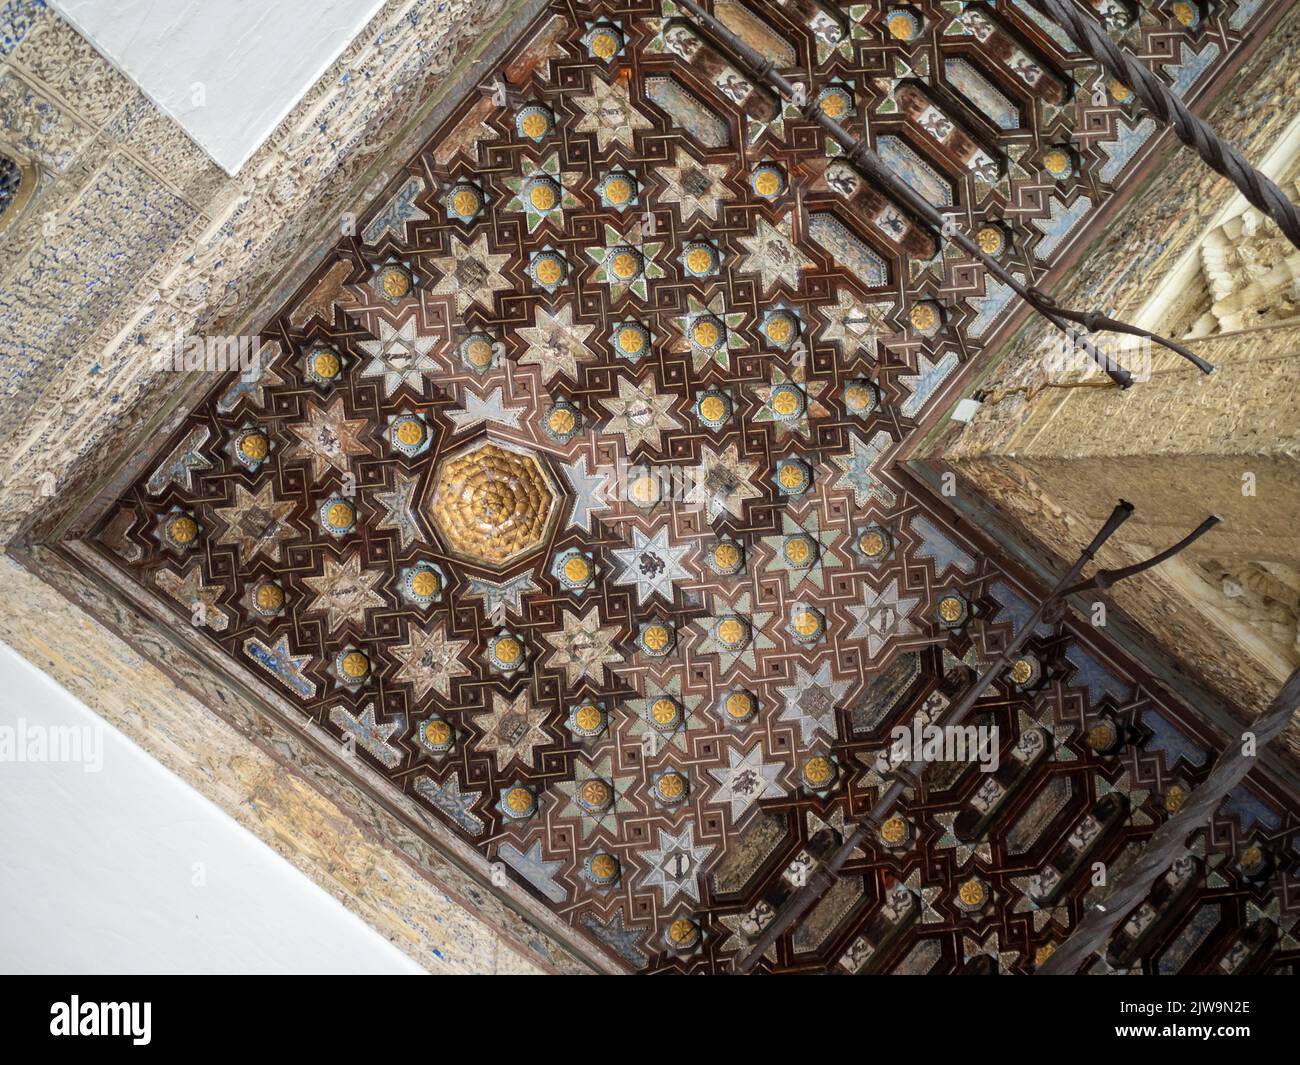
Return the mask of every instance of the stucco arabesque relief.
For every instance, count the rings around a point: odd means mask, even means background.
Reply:
[[[1167,335],[1205,339],[1259,325],[1292,324],[1295,266],[1270,237],[1276,228],[1254,217],[1259,212],[1229,210],[1236,194],[1231,184],[1195,162],[1180,148],[1121,212],[1072,271],[1054,286],[1054,294],[1063,305],[1090,304],[1121,320],[1138,320],[1156,290],[1168,288],[1192,253],[1199,266],[1159,318],[1143,323]],[[970,424],[941,423],[912,455],[917,459],[948,460],[977,482],[979,492],[1041,544],[1082,543],[1089,533],[1035,486],[1032,476],[1015,462],[1013,440],[1039,404],[1061,389],[1111,387],[1097,371],[1063,370],[1042,356],[1053,344],[1050,327],[1031,319],[981,374],[982,407]],[[1269,642],[1295,649],[1293,571],[1227,568],[1211,559],[1173,568],[1194,575],[1193,588],[1176,574],[1154,571],[1115,591],[1116,601],[1165,646],[1178,646],[1201,662],[1214,688],[1266,702],[1273,685],[1245,665],[1250,655],[1226,656],[1185,607],[1212,605],[1219,621],[1252,629]],[[1281,102],[1295,99],[1300,91],[1300,70],[1274,59],[1300,43],[1300,18],[1292,11],[1271,34],[1267,45],[1219,96],[1206,117],[1221,134],[1257,163],[1283,141],[1296,114]],[[1275,175],[1289,191],[1294,189],[1298,161],[1293,159]],[[1113,546],[1102,564],[1123,565],[1136,560],[1133,553]],[[1300,730],[1293,724],[1281,742],[1293,752],[1300,751]]]
[[[146,136],[164,145],[151,164],[159,191],[190,204],[190,221],[110,312],[85,313],[97,326],[89,336],[74,335],[79,306],[58,308],[75,337],[64,366],[29,369],[30,386],[0,428],[4,451],[0,551],[19,535],[43,540],[121,456],[138,450],[136,442],[167,408],[202,384],[194,375],[157,372],[150,357],[180,335],[233,333],[249,320],[300,251],[335,231],[341,218],[389,176],[385,169],[417,107],[429,108],[493,35],[488,30],[534,4],[529,0],[453,0],[436,10],[418,0],[390,0],[234,178],[225,178],[173,122],[139,93],[51,10],[35,9],[0,71],[0,80],[20,84],[85,136],[76,158],[60,173],[46,166],[39,198],[17,232],[5,236],[12,253],[0,260],[0,281],[11,282],[31,256],[66,257],[77,252],[76,226],[60,225],[114,161],[125,160],[135,169],[150,168],[150,152],[131,139]],[[139,112],[119,143],[110,117],[84,113],[114,91]],[[49,322],[20,322],[10,340],[17,359]],[[184,190],[162,184],[179,170],[195,176]],[[127,236],[136,214],[125,212],[110,222]],[[86,309],[103,296],[81,293]],[[36,536],[27,530],[38,519]]]

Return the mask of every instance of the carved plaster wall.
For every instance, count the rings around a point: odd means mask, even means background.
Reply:
[[[415,960],[434,972],[533,974],[542,970],[523,947],[513,946],[469,908],[427,879],[384,842],[362,828],[342,806],[289,772],[262,747],[212,714],[202,701],[178,687],[145,658],[8,557],[0,558],[0,573],[11,594],[11,607],[0,615],[0,638],[49,674],[158,761],[219,806]]]
[[[0,248],[0,314],[6,323],[0,397],[0,431],[6,504],[0,519],[0,543],[7,543],[39,507],[59,508],[112,466],[124,440],[138,435],[171,397],[193,383],[151,369],[149,356],[179,335],[231,333],[322,228],[332,231],[373,180],[382,183],[385,152],[440,99],[439,86],[470,66],[514,12],[537,5],[514,0],[390,0],[234,178],[228,178],[176,125],[40,0],[15,0],[0,10],[0,137],[36,161],[47,181],[39,198]]]
[[[8,437],[6,532],[14,531],[43,503],[49,513],[25,531],[47,535],[65,528],[70,505],[114,468],[118,452],[139,451],[138,437],[166,427],[189,382],[151,371],[148,358],[181,331],[238,332],[252,316],[235,311],[278,304],[276,281],[289,259],[333,231],[357,192],[382,186],[393,173],[387,152],[423,119],[434,82],[447,74],[473,33],[487,40],[483,25],[506,4],[449,4],[436,13],[431,5],[392,3],[375,21],[384,32],[359,41],[234,183],[223,183],[205,203],[186,204],[196,215],[187,224],[196,241],[178,236],[159,262],[129,273],[133,278],[86,336],[60,336],[53,357],[63,365],[51,370],[37,351],[23,418]],[[342,818],[406,854],[406,861],[437,863],[399,823],[356,794],[335,795],[349,786],[276,726],[194,671],[186,671],[181,683],[202,685],[208,705],[262,752],[295,749],[286,760],[319,791],[336,804]],[[319,866],[340,861],[349,905],[400,915],[400,906],[367,898],[366,855],[359,849],[320,854],[315,809],[284,800],[278,830],[300,859]],[[495,910],[464,870],[442,866],[439,873],[458,885],[457,897],[483,906],[485,917],[517,947],[550,968],[572,970],[583,964],[521,915]],[[128,626],[128,614],[94,589],[67,589],[79,572],[39,550],[24,557],[111,625]],[[83,672],[125,686],[129,673],[108,667],[121,648],[101,638],[83,665],[65,649],[48,657],[55,671]],[[201,728],[191,725],[172,734],[185,756],[203,763],[206,747]],[[51,329],[70,328],[56,314],[46,314],[21,332],[22,343],[34,344]],[[131,623],[130,641],[167,654],[165,634]],[[220,759],[228,797],[240,795],[238,758]],[[1148,244],[1118,244],[1115,260],[1129,265],[1149,252]],[[147,169],[129,150],[105,141],[108,155]],[[49,248],[58,235],[40,228],[30,248]],[[13,624],[14,637],[40,655],[39,641]],[[94,632],[68,625],[61,639],[94,639]],[[11,52],[18,72],[28,30],[24,28]],[[48,14],[21,3],[38,32]],[[149,693],[167,692],[167,679],[148,675]],[[827,928],[838,921],[837,900],[828,898]],[[92,178],[101,174],[88,155],[83,164]],[[808,834],[825,828],[809,816]],[[365,93],[354,88],[369,78]]]
[[[226,177],[177,125],[40,0],[14,0],[0,8],[0,150],[23,169],[18,192],[1,219],[0,264],[0,431],[6,455],[0,475],[0,551],[39,510],[52,529],[125,454],[120,442],[148,435],[148,426],[195,385],[182,374],[151,374],[148,352],[178,333],[237,331],[233,308],[253,306],[322,228],[330,232],[371,185],[387,180],[386,160],[491,46],[510,19],[538,4],[510,0],[390,1],[328,70],[235,179]],[[0,636],[239,820],[417,960],[434,970],[525,972],[554,967],[548,942],[494,910],[453,868],[440,881],[357,818],[356,812],[275,763],[249,733],[242,734],[144,660],[81,604],[71,605],[9,558],[4,560],[6,583],[15,593],[0,619]],[[25,564],[52,579],[26,551]]]
[[[1093,306],[1169,335],[1198,338],[1194,348],[1214,361],[1252,362],[1249,371],[1221,373],[1201,383],[1192,367],[1160,352],[1148,364],[1138,352],[1128,354],[1130,364],[1155,371],[1122,398],[1090,367],[1061,367],[1044,357],[1056,343],[1038,322],[1027,325],[977,384],[985,401],[970,424],[940,423],[913,456],[924,466],[958,473],[962,491],[980,495],[1033,542],[1062,560],[1086,540],[1121,494],[1137,504],[1137,515],[1104,551],[1102,564],[1126,565],[1170,544],[1213,510],[1227,520],[1195,550],[1113,590],[1113,601],[1190,670],[1250,716],[1267,701],[1297,662],[1297,553],[1284,516],[1298,484],[1291,470],[1291,386],[1280,387],[1276,376],[1300,354],[1294,328],[1300,254],[1226,182],[1198,164],[1164,170],[1135,199],[1055,294],[1062,303]],[[1209,117],[1217,129],[1291,189],[1299,166],[1292,101],[1300,84],[1293,63],[1269,66],[1261,55],[1248,66]],[[1300,37],[1300,21],[1293,10],[1278,27],[1269,45],[1291,55]],[[1232,490],[1215,500],[1209,487],[1218,458]],[[1238,488],[1246,473],[1269,482],[1260,496],[1243,496]],[[1203,457],[1176,474],[1166,460],[1175,452]],[[1300,752],[1300,729],[1293,725],[1281,742]],[[1049,424],[1050,443],[1030,427]]]

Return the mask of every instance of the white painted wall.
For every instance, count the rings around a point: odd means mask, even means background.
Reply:
[[[52,6],[189,133],[225,171],[233,176],[382,5],[383,0],[50,0]],[[202,102],[197,102],[195,85],[202,85]]]
[[[177,778],[7,646],[0,643],[0,973],[419,973],[421,968],[196,791]],[[33,727],[69,726],[96,729],[103,746],[84,744],[81,762],[16,762],[12,744],[21,719],[30,742]],[[196,863],[200,863],[205,885],[196,885]]]

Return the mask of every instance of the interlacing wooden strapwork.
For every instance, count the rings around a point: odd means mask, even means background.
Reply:
[[[631,970],[727,971],[881,792],[892,728],[933,714],[1029,617],[1039,590],[895,466],[892,456],[1015,311],[1010,292],[849,168],[820,128],[747,79],[672,3],[551,4],[263,328],[266,360],[219,380],[96,532],[103,554],[268,700],[355,752],[359,788],[380,779],[492,862],[505,889],[530,894]],[[1086,620],[1037,629],[973,717],[998,733],[997,762],[946,761],[845,868],[839,882],[760,964],[760,971],[1028,971],[1077,923],[1097,860],[1119,868],[1208,770],[1219,739],[1189,710],[1164,695]],[[716,1],[710,9],[833,115],[867,137],[886,164],[1026,282],[1041,281],[1077,247],[1157,146],[1157,136],[1025,3],[852,5]],[[1296,955],[1295,812],[1266,778],[1252,774],[1196,844],[1196,867],[1152,924],[1136,926],[1109,965],[1152,970],[1289,967]],[[1133,31],[1137,52],[1194,98],[1272,5],[1226,2],[1196,31],[1153,13]]]

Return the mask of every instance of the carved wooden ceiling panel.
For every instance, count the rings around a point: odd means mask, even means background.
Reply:
[[[1007,293],[855,175],[819,129],[757,87],[670,1],[550,6],[478,92],[463,102],[260,333],[268,355],[249,372],[224,375],[110,512],[96,536],[108,560],[275,704],[344,744],[367,769],[494,862],[496,879],[541,900],[592,943],[633,970],[725,971],[877,795],[891,728],[934,713],[1029,618],[1037,591],[892,465],[891,454],[1012,312]],[[1104,889],[1091,884],[1094,861],[1116,873],[1213,761],[1213,734],[1128,667],[1106,630],[1036,632],[1014,670],[980,703],[980,724],[999,728],[997,772],[946,762],[761,967],[777,971],[1029,971]],[[1068,49],[1027,3],[757,4],[717,0],[713,11],[870,142],[904,178],[1025,278],[1039,279],[1066,256],[1157,143],[1155,125]],[[1108,966],[1162,971],[1288,967],[1297,954],[1296,810],[1254,777],[1225,805],[1154,911],[1127,930]],[[1158,5],[1117,34],[1188,95],[1204,87],[1271,5],[1244,2]]]

